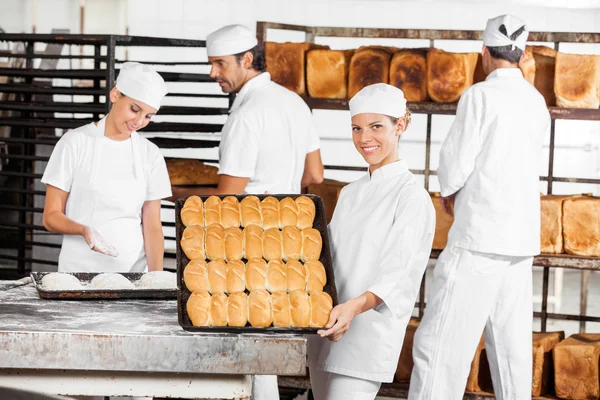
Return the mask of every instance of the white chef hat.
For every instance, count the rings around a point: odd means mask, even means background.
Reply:
[[[484,33],[483,44],[490,47],[512,46],[512,51],[516,47],[524,51],[526,47],[526,43],[529,32],[524,22],[518,18],[511,15],[502,15],[488,20]],[[520,33],[516,32],[523,28],[523,29]]]
[[[225,26],[215,31],[208,35],[206,40],[207,54],[210,57],[224,56],[238,54],[251,49],[256,46],[258,43],[255,33],[243,25],[236,24]]]
[[[148,105],[158,110],[164,97],[167,93],[167,87],[162,77],[150,66],[134,62],[127,62],[122,65],[116,81],[116,88],[123,94]]]
[[[394,86],[383,83],[379,83],[364,87],[356,94],[352,98],[349,102],[349,106],[352,117],[358,114],[367,113],[373,113],[386,115],[395,118],[403,117],[406,113],[406,100],[402,90]]]

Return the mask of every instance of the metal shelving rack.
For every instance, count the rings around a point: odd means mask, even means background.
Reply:
[[[0,152],[0,212],[9,213],[10,218],[0,218],[0,262],[15,262],[16,269],[0,269],[0,274],[6,277],[19,277],[28,274],[32,263],[51,266],[57,265],[56,256],[36,258],[32,255],[38,249],[60,249],[60,240],[39,240],[33,238],[58,236],[47,232],[41,223],[45,191],[39,185],[42,169],[36,170],[36,162],[48,162],[49,154],[38,155],[39,146],[54,146],[58,139],[54,133],[55,128],[70,129],[78,127],[100,118],[109,110],[110,104],[106,99],[118,73],[119,64],[125,62],[116,56],[120,48],[142,47],[189,48],[205,48],[205,41],[114,35],[36,34],[11,34],[1,33],[0,42],[22,45],[24,51],[17,52],[7,51],[0,52],[0,56],[9,60],[24,59],[26,68],[0,67],[0,94],[0,129],[8,127],[10,134],[0,135],[0,145],[8,146],[10,151]],[[175,138],[171,133],[220,133],[222,124],[179,122],[152,122],[142,132],[160,136],[149,139],[162,148],[209,148],[218,146],[218,141],[212,140]],[[160,111],[160,116],[213,116],[226,115],[229,108],[217,107],[164,106]],[[213,82],[206,73],[160,72],[166,82]],[[89,64],[93,61],[91,68],[48,69],[36,67],[34,59],[58,64],[58,60],[83,60]],[[168,97],[222,99],[230,106],[233,99],[231,95],[193,92],[189,93],[169,93]],[[140,61],[154,65],[160,70],[160,66],[208,66],[208,61],[153,61]],[[46,54],[37,44],[45,44],[47,49],[51,46],[76,47],[90,50],[82,54],[63,54],[62,48],[57,54]],[[55,101],[53,95],[93,96],[93,102],[75,102]],[[72,86],[59,86],[53,79],[69,80]],[[88,80],[87,86],[76,86],[77,81]],[[54,113],[70,113],[73,117],[59,117]],[[173,227],[175,223],[163,221],[163,226]],[[174,209],[172,204],[163,204],[163,209]],[[175,257],[168,252],[165,257]]]
[[[545,333],[548,319],[580,321],[580,330],[585,331],[585,322],[600,322],[600,317],[586,315],[589,276],[591,270],[600,270],[600,258],[574,256],[566,254],[542,254],[534,258],[534,265],[543,267],[543,279],[541,312],[535,312],[533,316],[541,318],[541,330]],[[267,40],[267,31],[271,29],[305,32],[305,41],[313,43],[317,37],[420,39],[429,40],[430,47],[435,47],[435,40],[483,40],[483,31],[408,29],[351,28],[337,27],[315,27],[266,22],[257,22],[257,36],[260,44]],[[548,312],[549,268],[568,268],[582,271],[581,296],[581,315],[552,313]],[[553,182],[562,182],[600,184],[600,179],[589,179],[554,176],[555,136],[555,120],[583,120],[600,121],[600,109],[576,109],[557,107],[549,107],[551,118],[548,173],[539,179],[546,182],[548,194],[553,194]],[[426,114],[425,165],[424,170],[411,170],[414,174],[424,175],[425,189],[429,190],[430,177],[436,175],[436,171],[430,168],[432,115],[455,115],[457,103],[410,102],[406,104],[413,114]],[[529,42],[541,42],[554,43],[554,48],[559,51],[560,43],[600,43],[600,33],[532,32],[529,35]],[[304,99],[311,109],[348,110],[348,100],[323,99],[306,97]],[[423,277],[418,303],[419,319],[423,316],[425,305],[425,281]],[[395,384],[387,387],[388,394],[406,395],[406,389]],[[345,166],[325,166],[330,170],[353,171],[365,169]],[[434,250],[430,256],[436,260],[442,251]],[[469,398],[489,398],[488,394],[479,394]]]

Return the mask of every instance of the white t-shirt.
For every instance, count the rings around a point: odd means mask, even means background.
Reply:
[[[227,120],[223,128],[219,152],[219,174],[251,178],[244,192],[253,194],[274,193],[300,193],[306,155],[320,148],[319,138],[313,123],[313,117],[308,107],[298,95],[271,81],[270,74],[265,72],[248,81],[237,95]]]

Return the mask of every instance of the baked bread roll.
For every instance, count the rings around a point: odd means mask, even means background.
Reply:
[[[284,264],[279,260],[273,260],[268,262],[267,268],[267,272],[265,286],[266,290],[272,293],[279,291],[286,291],[287,287],[287,282]]]
[[[304,196],[300,196],[295,200],[298,207],[298,221],[297,226],[299,229],[312,228],[316,214],[316,208],[314,202],[308,197]]]
[[[337,50],[315,49],[308,52],[306,56],[306,85],[309,96],[313,98],[343,99],[347,99],[347,88],[349,67],[354,50]]]
[[[230,227],[224,230],[225,252],[225,257],[228,262],[234,260],[241,260],[243,257],[243,234],[242,230],[238,227]]]
[[[227,309],[228,325],[236,327],[243,327],[247,325],[248,319],[248,297],[245,292],[236,292],[229,295],[227,303]]]
[[[210,310],[212,326],[227,326],[228,318],[227,306],[227,302],[228,298],[224,293],[213,293],[211,297],[211,306]]]
[[[305,265],[295,260],[291,260],[286,263],[285,268],[287,287],[288,292],[296,290],[305,290],[306,286],[307,278],[307,270]]]
[[[311,294],[315,292],[322,292],[325,285],[327,281],[325,268],[321,262],[316,260],[314,261],[307,261],[305,265],[307,272],[307,278],[306,291]]]
[[[403,92],[407,101],[414,102],[420,102],[427,101],[428,97],[427,92],[427,55],[428,49],[404,49],[395,53],[392,57],[390,65],[390,84],[401,89]]]
[[[208,278],[208,272],[206,263],[204,259],[196,259],[191,261],[190,261],[184,270],[184,282],[187,288],[190,292],[203,291],[209,291],[210,288]]]
[[[297,226],[298,222],[298,206],[296,202],[290,197],[286,197],[280,201],[279,206],[279,227],[280,229],[286,226]]]
[[[322,240],[320,232],[316,229],[312,228],[307,228],[302,231],[302,245],[301,260],[305,262],[313,260],[319,260],[322,248]]]
[[[207,227],[214,224],[221,224],[221,204],[222,202],[220,198],[216,196],[211,196],[204,202],[205,216],[205,226]]]
[[[219,181],[218,168],[213,166],[207,165],[195,159],[165,159],[171,185],[218,185]]]
[[[263,254],[263,230],[259,226],[255,225],[250,225],[243,230],[243,238],[244,242],[243,244],[244,258],[248,260],[256,258],[262,258]]]
[[[209,285],[209,290],[211,294],[220,293],[224,293],[226,290],[226,285],[227,265],[223,259],[218,259],[211,261],[207,264],[207,268]]]
[[[348,98],[350,99],[363,88],[370,85],[378,83],[389,83],[390,52],[382,46],[371,46],[369,47],[362,47],[355,51],[350,63],[348,83]]]
[[[224,228],[235,227],[240,227],[241,222],[239,209],[240,207],[239,202],[237,198],[233,196],[227,196],[222,200],[221,205],[221,221],[220,221]]]
[[[278,327],[285,328],[289,328],[292,326],[291,323],[290,302],[288,293],[285,291],[278,291],[271,294],[273,326]]]
[[[211,314],[210,310],[211,308],[211,296],[208,291],[198,291],[191,294],[186,304],[187,313],[194,326],[212,326]]]
[[[282,239],[283,252],[282,257],[284,261],[293,260],[299,260],[300,258],[302,247],[302,231],[295,226],[287,226],[283,228],[281,235]]]
[[[262,289],[266,289],[267,263],[261,258],[254,258],[249,260],[246,266],[246,286],[249,291],[257,290]]]
[[[271,295],[264,289],[262,290],[257,290],[251,291],[248,297],[248,319],[252,327],[269,327],[272,322]]]
[[[261,204],[262,220],[263,221],[262,226],[263,229],[275,228],[279,228],[279,200],[271,196],[270,196],[262,200]]]
[[[264,231],[263,236],[263,258],[268,261],[275,260],[280,260],[282,257],[282,242],[281,231],[276,228],[271,228]]]
[[[307,292],[303,290],[295,290],[289,293],[290,309],[291,319],[292,323],[292,327],[304,328],[309,326],[311,318],[311,309],[310,305],[309,296]]]
[[[212,224],[206,228],[206,257],[210,260],[221,259],[225,259],[225,230],[222,225],[218,224]]]
[[[260,200],[255,196],[246,196],[240,203],[241,224],[244,228],[251,225],[255,225],[262,226],[262,217],[261,213]]]
[[[458,101],[463,92],[468,88],[473,85],[475,69],[478,61],[478,53],[452,53],[437,49],[431,48],[427,54],[427,81],[428,93],[432,100],[436,102],[454,102]]]
[[[229,293],[243,292],[246,288],[246,282],[245,277],[246,271],[246,267],[243,261],[237,260],[229,261],[227,265],[226,282],[226,292]]]
[[[186,256],[191,260],[197,259],[206,260],[205,245],[205,228],[198,226],[191,226],[186,228],[183,232],[180,242],[181,247]]]
[[[333,301],[329,294],[325,292],[315,292],[310,294],[309,298],[310,306],[310,320],[309,327],[314,328],[322,328],[326,326],[329,320],[330,314],[333,307]]]
[[[205,225],[204,218],[204,214],[203,203],[200,197],[196,196],[190,196],[185,202],[180,214],[183,225],[187,227],[192,226],[198,225],[203,227]]]
[[[596,55],[591,55],[569,54],[558,52],[556,58],[555,80],[554,85],[554,92],[556,96],[556,103],[558,107],[581,108],[599,108],[600,102],[600,93],[599,89],[600,75],[600,56]]]

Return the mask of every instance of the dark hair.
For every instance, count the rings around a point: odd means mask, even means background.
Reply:
[[[252,68],[258,72],[262,72],[266,71],[265,53],[263,47],[258,45],[248,50],[234,55],[239,63],[246,52],[250,52],[253,56]]]
[[[518,64],[524,51],[516,47],[513,50],[513,46],[509,45],[507,46],[488,47],[489,52],[492,57],[498,59],[502,59],[514,64]],[[509,36],[504,23],[499,28],[500,33],[504,34],[508,38],[514,41],[518,37],[524,32],[526,26],[522,26],[510,35]]]

